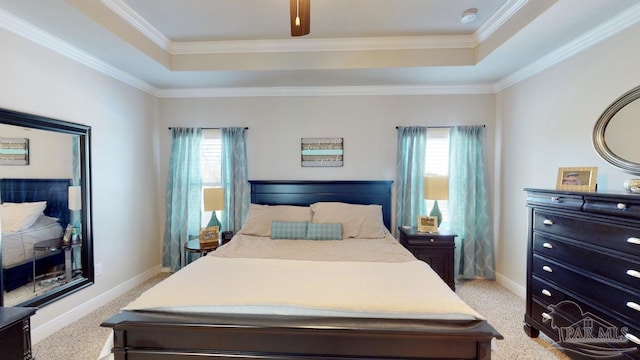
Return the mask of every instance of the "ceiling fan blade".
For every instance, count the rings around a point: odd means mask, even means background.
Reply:
[[[290,0],[290,16],[291,36],[302,36],[310,34],[310,0]],[[296,17],[299,17],[300,21],[299,25],[296,24]]]

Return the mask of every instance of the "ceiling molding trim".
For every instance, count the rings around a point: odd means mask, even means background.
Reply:
[[[478,43],[481,43],[491,36],[496,31],[502,26],[515,14],[530,1],[528,0],[507,0],[507,2],[484,24],[475,32],[475,34]]]
[[[0,9],[0,27],[1,27],[15,34],[51,50],[81,64],[147,93],[156,96],[158,89],[155,87],[139,79],[108,64],[52,35],[4,10]]]
[[[157,94],[158,98],[209,98],[232,97],[249,97],[312,96],[377,96],[400,95],[441,95],[474,94],[495,94],[494,84],[481,85],[439,86],[328,86],[306,87],[256,87],[234,88],[213,88],[191,89],[173,89],[159,90]]]
[[[295,52],[346,51],[394,50],[419,49],[458,48],[475,48],[478,44],[474,35],[453,35],[449,36],[420,36],[361,38],[317,39],[302,39],[298,38],[292,39],[216,41],[182,42],[173,42],[168,50],[171,55],[220,54],[235,53]]]
[[[586,49],[606,39],[627,28],[640,22],[640,4],[632,7],[602,24],[585,33],[572,41],[534,62],[528,65],[495,83],[496,92],[500,92],[549,68]]]
[[[152,41],[167,52],[171,48],[172,41],[150,24],[129,6],[121,0],[99,0],[113,12],[124,20],[136,29],[143,35]]]

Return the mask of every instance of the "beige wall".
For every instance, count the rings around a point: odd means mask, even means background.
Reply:
[[[525,279],[527,228],[527,218],[525,187],[555,188],[558,167],[598,166],[598,189],[620,191],[624,180],[633,176],[617,170],[599,158],[592,145],[592,132],[596,121],[609,104],[625,92],[640,84],[640,47],[635,45],[640,34],[640,26],[636,25],[498,94],[498,140],[500,144],[500,177],[501,185],[499,213],[501,226],[499,234],[497,269],[506,283],[510,283],[512,289],[523,295]]]
[[[263,180],[289,179],[293,180],[395,180],[397,126],[425,125],[423,126],[486,124],[489,148],[487,154],[491,175],[493,176],[495,95],[426,95],[419,96],[264,97],[234,98],[160,99],[160,180],[162,189],[166,188],[166,176],[171,145],[168,127],[215,127],[246,126],[250,128],[247,133],[248,179]],[[300,140],[304,137],[344,137],[344,166],[337,168],[309,168],[300,166]]]
[[[34,342],[65,325],[65,321],[73,320],[107,300],[130,282],[151,270],[158,271],[160,260],[160,225],[153,209],[161,207],[157,192],[156,122],[157,100],[152,97],[59,55],[5,31],[0,29],[0,47],[11,51],[3,51],[0,59],[0,107],[92,126],[93,226],[95,262],[102,265],[103,274],[96,277],[94,285],[40,309],[32,319]]]

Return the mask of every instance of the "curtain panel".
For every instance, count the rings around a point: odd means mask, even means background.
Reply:
[[[459,235],[456,239],[455,270],[456,276],[468,279],[478,278],[495,279],[495,272],[493,234],[487,181],[488,177],[485,162],[485,126],[459,126],[451,128],[450,143],[449,194],[450,230]]]
[[[169,168],[168,184],[166,194],[166,214],[165,231],[163,241],[162,262],[164,267],[168,267],[173,272],[179,270],[184,265],[184,245],[192,235],[196,238],[199,234],[201,217],[202,185],[200,159],[200,148],[202,140],[202,132],[200,128],[171,128],[172,146]]]
[[[224,189],[224,206],[225,210],[222,214],[222,223],[223,229],[231,230],[235,233],[241,228],[248,211],[250,200],[250,192],[247,171],[247,166],[246,143],[245,138],[246,128],[221,128],[222,144],[222,185]]]
[[[427,130],[427,127],[417,126],[412,127],[397,127],[397,142],[396,196],[396,226],[417,226],[417,217],[421,214],[426,213],[425,205],[423,184]],[[394,229],[393,233],[397,237],[397,229]]]

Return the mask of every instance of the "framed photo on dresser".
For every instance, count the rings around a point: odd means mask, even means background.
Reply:
[[[556,190],[566,190],[579,191],[592,192],[596,191],[597,177],[597,167],[562,167],[558,169]]]

